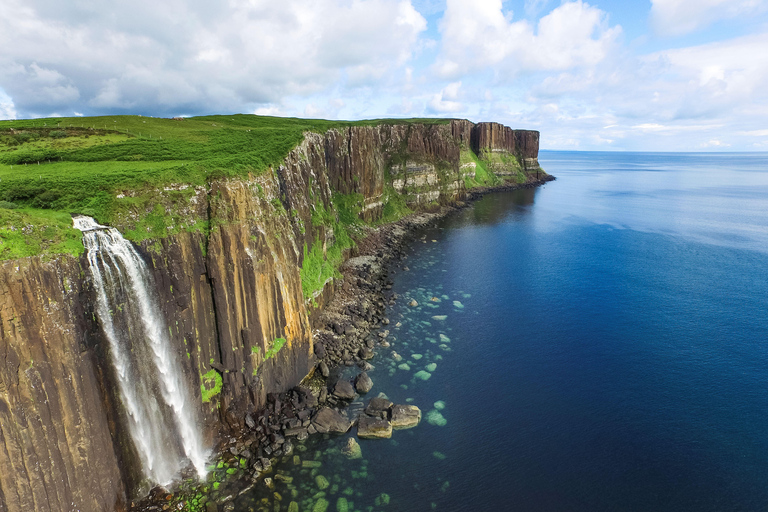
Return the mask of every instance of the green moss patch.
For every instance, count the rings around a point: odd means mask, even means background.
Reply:
[[[302,265],[300,273],[304,298],[308,300],[324,287],[325,283],[331,278],[340,277],[339,267],[344,262],[344,251],[352,247],[354,243],[350,234],[351,227],[362,224],[359,215],[362,205],[362,194],[335,194],[333,198],[333,207],[327,208],[320,204],[316,204],[312,214],[312,226],[325,226],[333,230],[334,242],[323,251],[323,243],[320,239],[313,242],[311,248],[304,244]]]
[[[265,352],[265,360],[273,357],[282,349],[285,344],[287,340],[284,338],[276,338],[273,342],[271,347]]]
[[[223,383],[221,376],[216,370],[212,369],[201,377],[201,387],[202,403],[209,403],[213,397],[217,396],[221,391]]]
[[[467,189],[469,189],[481,186],[492,186],[500,184],[501,180],[494,173],[488,169],[483,161],[479,159],[475,153],[469,149],[462,149],[460,156],[460,160],[461,164],[470,163],[475,163],[475,178],[465,178],[465,185]]]

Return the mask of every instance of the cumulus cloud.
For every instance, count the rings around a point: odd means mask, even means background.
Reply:
[[[0,13],[0,83],[22,115],[44,115],[54,111],[71,112],[74,108],[89,113],[121,112],[170,113],[194,113],[235,110],[272,104],[291,94],[311,94],[343,79],[354,87],[381,81],[393,70],[409,60],[427,23],[408,0],[299,0],[277,3],[266,0],[231,0],[225,3],[175,0],[160,3],[147,0],[112,3],[90,1],[63,4],[54,0],[6,0]]]
[[[749,16],[768,10],[768,0],[652,0],[651,19],[657,31],[665,35],[680,35],[690,33],[703,28],[718,20]]]
[[[505,120],[516,119],[519,126],[536,126],[542,131],[542,147],[580,147],[586,149],[613,148],[633,150],[689,150],[738,148],[755,149],[768,135],[764,121],[768,112],[768,55],[758,49],[768,47],[768,34],[757,34],[707,44],[661,51],[639,56],[624,52],[593,67],[538,74],[522,82],[516,99],[521,114],[509,114]]]
[[[565,2],[540,19],[535,27],[526,20],[512,21],[512,13],[503,13],[501,0],[479,0],[471,3],[460,0],[448,0],[446,10],[441,23],[442,41],[442,50],[437,69],[440,74],[447,77],[457,77],[475,70],[493,66],[509,72],[548,70],[564,70],[584,66],[593,66],[602,61],[610,51],[621,31],[621,26],[609,27],[606,13],[581,1]]]
[[[458,100],[461,87],[461,82],[455,82],[448,85],[432,97],[429,103],[430,110],[434,113],[449,113],[462,111],[464,107]]]
[[[678,118],[694,118],[731,111],[740,108],[752,109],[756,106],[765,105],[768,100],[768,52],[755,52],[755,48],[768,48],[768,34],[758,34],[715,43],[658,52],[644,58],[646,62],[656,64],[663,73],[658,87],[674,88],[675,95],[667,94],[665,101],[674,100],[678,106],[674,115]]]

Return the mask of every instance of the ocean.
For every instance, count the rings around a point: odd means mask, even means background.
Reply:
[[[768,153],[614,153],[541,151],[540,163],[557,180],[539,188],[491,194],[419,233],[391,277],[400,299],[388,311],[391,348],[378,350],[370,375],[375,385],[366,399],[384,392],[393,402],[419,405],[424,417],[417,428],[395,431],[391,440],[360,440],[362,459],[349,459],[339,451],[350,436],[313,436],[275,468],[292,482],[275,481],[281,510],[294,500],[305,510],[323,498],[330,510],[453,511],[751,511],[768,509]],[[261,498],[273,503],[272,490],[259,489],[237,501],[239,510],[257,509]]]

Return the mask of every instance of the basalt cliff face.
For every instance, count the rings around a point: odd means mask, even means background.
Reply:
[[[515,172],[517,182],[536,179],[539,132],[515,131],[500,125],[456,120],[448,124],[384,124],[331,130],[323,134],[309,133],[279,167],[245,179],[214,180],[198,188],[179,185],[157,190],[157,202],[186,220],[205,220],[207,227],[141,243],[139,249],[153,275],[173,350],[177,354],[190,395],[199,405],[198,418],[206,444],[212,448],[223,433],[242,424],[247,411],[265,405],[269,393],[284,391],[298,384],[316,364],[310,318],[333,291],[333,273],[310,275],[310,269],[351,253],[340,225],[341,204],[352,204],[354,214],[369,222],[383,218],[395,202],[416,210],[461,200],[474,182],[477,165],[485,164],[502,176]],[[116,393],[114,370],[109,362],[108,349],[95,314],[95,292],[88,276],[86,257],[62,256],[52,260],[33,258],[0,262],[0,511],[72,511],[123,510],[138,491],[145,491],[135,450],[123,426],[127,416]],[[147,212],[136,210],[114,226],[123,231],[131,230]]]

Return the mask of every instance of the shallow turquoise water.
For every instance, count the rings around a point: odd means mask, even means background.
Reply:
[[[379,350],[371,375],[375,384],[370,396],[384,391],[393,401],[418,404],[426,417],[416,429],[395,432],[391,441],[360,441],[364,459],[349,461],[337,451],[349,436],[311,438],[300,458],[323,461],[321,468],[293,469],[293,460],[277,467],[294,477],[298,503],[318,492],[315,475],[322,474],[339,487],[324,490],[332,511],[342,495],[358,510],[690,511],[723,510],[763,510],[768,508],[768,179],[767,154],[658,154],[542,152],[541,163],[558,180],[539,189],[491,195],[419,235],[404,263],[411,271],[396,270],[394,290],[403,297],[389,312],[392,349]],[[411,297],[419,302],[417,309],[406,306]],[[381,504],[381,493],[388,494],[389,504]],[[428,370],[428,381],[414,376]]]

